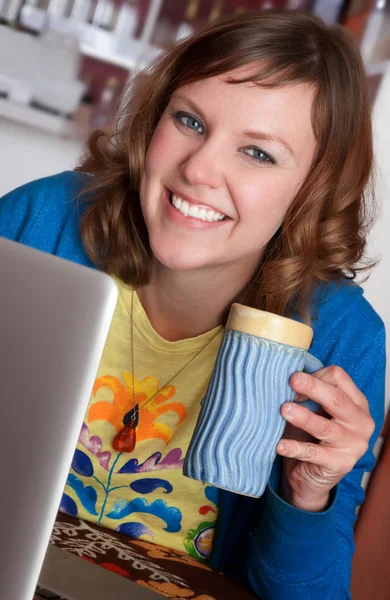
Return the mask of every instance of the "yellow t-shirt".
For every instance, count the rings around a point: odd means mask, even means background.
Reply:
[[[131,288],[116,279],[119,296],[112,323],[66,485],[61,505],[63,511],[131,536],[190,553],[193,557],[206,561],[211,553],[214,528],[218,510],[218,489],[183,476],[182,465],[208,384],[222,337],[222,328],[212,330],[197,337],[176,342],[166,341],[155,332],[135,292],[133,302],[134,381],[135,403],[139,405],[136,447],[132,453],[116,452],[112,445],[115,435],[124,427],[124,417],[134,408],[131,353]],[[211,341],[194,360],[167,385],[173,376],[209,341]],[[159,390],[156,396],[144,405]]]

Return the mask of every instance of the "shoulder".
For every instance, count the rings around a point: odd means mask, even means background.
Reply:
[[[21,186],[5,195],[0,201],[0,235],[14,239],[23,237],[32,227],[41,225],[40,219],[50,218],[54,223],[66,217],[72,210],[74,201],[82,188],[86,175],[79,173],[69,171],[30,182]]]
[[[0,235],[31,246],[44,251],[66,257],[72,260],[74,252],[78,263],[88,264],[88,260],[83,253],[79,231],[79,220],[85,205],[78,197],[87,180],[87,174],[71,171],[67,171],[62,173],[30,182],[12,191],[0,199]]]
[[[355,284],[335,285],[330,286],[325,297],[323,297],[318,306],[318,316],[313,324],[314,336],[311,352],[320,359],[325,366],[332,365],[341,366],[360,386],[368,379],[373,380],[375,371],[375,380],[380,376],[384,381],[385,349],[385,328],[382,320],[364,296],[362,288]]]
[[[31,191],[34,192],[41,193],[64,190],[70,194],[77,192],[81,189],[80,187],[86,179],[87,175],[81,172],[68,170],[45,177],[37,179],[22,185],[15,190],[15,192]]]
[[[27,197],[38,205],[44,200],[50,200],[50,198],[55,198],[55,194],[59,193],[70,198],[77,195],[85,182],[87,175],[76,171],[66,171],[35,180],[22,185],[2,197],[1,202],[13,198],[15,199],[23,197]]]
[[[325,366],[338,365],[345,370],[368,399],[373,417],[379,426],[383,420],[386,350],[385,329],[383,321],[370,304],[364,297],[362,288],[354,284],[344,285],[331,285],[325,297],[320,301],[318,308],[318,317],[313,324],[314,336],[312,346],[310,350]]]
[[[364,291],[359,285],[346,283],[344,284],[331,284],[327,290],[326,294],[323,294],[316,307],[318,313],[313,325],[314,331],[318,334],[327,336],[341,334],[346,325],[353,331],[359,330],[367,335],[375,336],[378,333],[384,330],[384,325],[382,320],[371,305],[364,296]]]

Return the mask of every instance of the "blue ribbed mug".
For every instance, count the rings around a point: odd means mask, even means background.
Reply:
[[[285,401],[293,401],[295,394],[289,384],[289,379],[293,373],[301,371],[312,373],[324,367],[320,361],[307,352],[311,344],[313,333],[312,329],[306,325],[287,318],[237,304],[232,304],[225,331],[207,390],[183,465],[183,475],[236,493],[259,498],[265,490],[276,455],[276,446],[283,434],[285,422],[279,411]]]

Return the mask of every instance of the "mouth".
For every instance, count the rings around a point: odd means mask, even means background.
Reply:
[[[208,206],[195,204],[189,202],[168,189],[170,204],[185,217],[207,222],[220,222],[230,219],[227,215],[223,214]]]

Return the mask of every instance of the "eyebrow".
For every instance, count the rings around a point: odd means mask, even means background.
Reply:
[[[183,95],[177,94],[172,97],[172,100],[177,100],[175,99],[181,100],[188,104],[192,109],[193,110],[200,115],[203,120],[206,120],[205,117],[200,108],[196,103],[189,98]]]
[[[294,158],[297,158],[292,148],[287,141],[280,137],[269,134],[265,132],[248,130],[243,132],[245,136],[255,140],[264,141],[271,141],[283,146]],[[206,120],[204,115],[198,105],[193,101],[189,98],[183,95],[177,94],[172,98],[173,100],[177,99],[181,100],[185,102],[191,107],[194,112],[198,113],[203,120]]]
[[[288,152],[295,158],[295,153],[289,144],[282,138],[268,134],[264,132],[258,131],[244,131],[244,135],[250,138],[257,140],[264,140],[274,142],[285,147]]]

